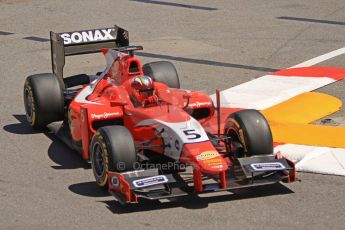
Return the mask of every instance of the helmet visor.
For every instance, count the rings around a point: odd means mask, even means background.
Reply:
[[[153,95],[153,89],[146,89],[144,90],[139,90],[139,93],[143,99],[145,99]]]

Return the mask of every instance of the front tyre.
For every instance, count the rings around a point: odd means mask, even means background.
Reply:
[[[131,134],[127,128],[122,126],[105,126],[98,129],[91,142],[90,155],[91,163],[94,175],[98,186],[103,187],[107,187],[108,175],[109,171],[121,172],[130,171],[134,169],[137,161],[135,146],[133,138]]]
[[[225,126],[225,134],[233,141],[239,143],[243,146],[243,150],[238,157],[244,157],[256,155],[265,155],[273,153],[273,141],[271,131],[268,123],[264,116],[258,111],[252,109],[248,109],[233,113],[227,118]]]

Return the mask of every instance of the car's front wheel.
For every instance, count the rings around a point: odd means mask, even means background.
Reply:
[[[108,171],[122,172],[129,171],[135,169],[137,158],[134,141],[132,135],[126,127],[120,126],[108,126],[102,127],[98,129],[92,140],[90,148],[90,157],[94,175],[97,183],[101,187],[106,187],[108,179]]]
[[[273,141],[271,131],[268,123],[264,116],[257,110],[250,109],[248,110],[243,110],[232,114],[227,118],[225,126],[225,133],[232,142],[239,143],[242,145],[241,151],[239,152],[238,157],[243,157],[257,155],[265,155],[273,153]]]

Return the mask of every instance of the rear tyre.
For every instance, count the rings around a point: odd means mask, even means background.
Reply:
[[[167,85],[168,87],[173,88],[180,88],[180,83],[178,75],[176,69],[172,63],[167,61],[159,61],[157,62],[153,62],[143,65],[143,70],[144,74],[150,76],[154,81],[163,83]]]
[[[127,128],[122,126],[106,126],[98,129],[91,142],[90,155],[91,163],[93,170],[94,175],[98,186],[103,187],[107,187],[108,175],[109,171],[121,172],[130,171],[134,169],[137,161],[135,146],[133,138],[131,134]]]
[[[264,116],[260,112],[256,110],[241,110],[243,111],[236,112],[230,115],[227,119],[225,126],[225,134],[233,141],[241,143],[243,147],[243,151],[237,157],[243,157],[257,155],[265,155],[273,153],[273,141],[271,131],[268,123]]]
[[[24,85],[24,105],[25,107],[27,120],[32,127],[39,130],[44,128],[48,124],[55,121],[59,121],[64,119],[64,106],[63,93],[61,89],[58,81],[53,74],[38,74],[36,75],[32,75],[27,77]]]

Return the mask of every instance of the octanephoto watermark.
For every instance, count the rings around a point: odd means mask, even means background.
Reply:
[[[176,171],[185,170],[187,166],[184,164],[183,164],[176,162],[170,162],[158,163],[154,163],[144,162],[146,163],[135,162],[133,165],[133,170],[153,169],[156,169],[164,171],[171,171],[169,170]],[[123,162],[119,162],[117,163],[117,167],[120,171],[121,170],[125,169],[126,164]]]

